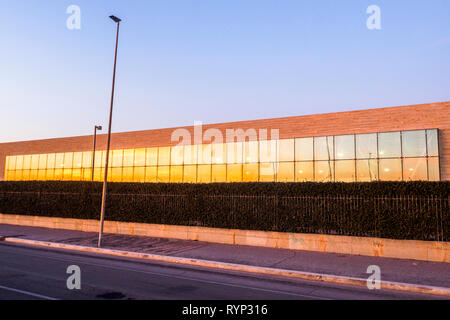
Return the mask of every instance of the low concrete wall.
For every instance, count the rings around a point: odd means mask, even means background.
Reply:
[[[440,262],[450,263],[450,242],[435,242],[408,240],[398,240],[375,238],[325,235],[239,230],[181,226],[148,224],[105,221],[104,228],[105,233],[191,240],[237,245],[242,245],[310,251],[382,257]],[[99,222],[95,220],[87,220],[0,214],[0,224],[6,224],[82,231],[87,232],[98,232]]]

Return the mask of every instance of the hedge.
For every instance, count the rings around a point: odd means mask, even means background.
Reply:
[[[449,241],[450,235],[450,182],[374,182],[370,183],[237,183],[197,184],[109,183],[106,220],[177,225],[193,225],[210,227],[238,229],[380,237],[384,238]],[[102,184],[86,182],[0,182],[0,213],[86,219],[98,219],[100,210]]]

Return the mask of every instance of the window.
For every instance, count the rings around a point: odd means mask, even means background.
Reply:
[[[262,182],[274,182],[275,180],[277,168],[277,164],[275,163],[260,163],[259,181]]]
[[[134,156],[135,150],[133,149],[128,149],[123,151],[123,166],[126,167],[132,167],[134,164]]]
[[[158,166],[163,166],[170,165],[170,155],[171,147],[159,147],[158,150]]]
[[[183,181],[183,166],[171,166],[170,169],[170,182],[173,183],[182,183]]]
[[[244,142],[244,163],[256,163],[259,161],[258,152],[259,154],[258,146],[259,142],[257,141],[248,141]]]
[[[438,144],[438,130],[434,129],[435,130],[428,130],[426,131],[427,135],[427,140],[428,156],[433,157],[435,157],[439,155]]]
[[[116,167],[122,167],[123,165],[123,154],[124,154],[123,150],[113,150],[112,153],[112,167],[118,168]]]
[[[277,182],[294,182],[295,180],[295,166],[294,162],[281,162],[278,164],[277,177]]]
[[[134,166],[137,167],[145,167],[146,163],[146,150],[145,148],[141,148],[139,149],[135,149],[134,152]]]
[[[140,166],[138,167],[134,167],[133,180],[135,182],[145,182],[145,167]],[[145,161],[145,156],[144,158],[144,163]],[[145,149],[144,150],[145,152]]]
[[[157,175],[158,174],[157,167],[155,166],[145,167],[145,182],[151,183],[155,183],[158,182]]]
[[[212,182],[226,182],[227,180],[227,168],[225,164],[214,164],[216,165],[212,165]]]
[[[166,183],[170,182],[170,166],[158,166],[158,172],[157,181],[159,182]]]
[[[263,141],[259,142],[260,149],[259,147],[260,157],[260,161],[263,162],[276,162],[277,160],[277,153],[278,155],[277,147],[278,149],[278,144],[277,140],[267,140]]]
[[[211,145],[209,144],[201,144],[203,145],[198,145],[198,163],[201,164],[211,164],[211,151],[212,153]]]
[[[435,157],[431,157],[433,158],[428,158],[428,179],[431,181],[440,181],[439,159],[440,158]]]
[[[226,144],[216,143],[217,144],[212,144],[212,163],[217,164],[225,164],[226,162],[227,157],[226,154]]]
[[[242,164],[229,164],[231,165],[227,165],[227,182],[242,182]]]
[[[242,181],[247,182],[257,182],[259,179],[259,174],[258,176],[259,170],[259,164],[255,163],[256,164],[244,164],[243,167],[243,177]]]
[[[298,161],[312,161],[314,158],[314,139],[312,138],[297,138],[299,139],[295,139],[295,160]]]
[[[173,146],[171,149],[171,165],[182,165],[183,163],[184,151],[184,147],[182,146]],[[181,178],[182,180],[182,175]]]
[[[196,183],[197,179],[197,166],[195,165],[185,165],[184,167],[183,182],[186,183]]]
[[[380,180],[383,181],[402,181],[402,166],[401,159],[383,159],[379,160],[379,170]]]
[[[379,145],[379,158],[392,158],[401,157],[401,147],[400,132],[391,132],[389,133],[380,133],[379,136],[378,147]]]
[[[356,135],[356,158],[359,159],[371,159],[378,158],[378,151],[377,144],[378,146],[377,138],[377,134],[358,134],[360,135]]]
[[[354,160],[339,160],[335,162],[335,181],[338,182],[355,182],[356,180],[356,174],[355,169],[356,165]]]
[[[333,139],[332,135],[327,137],[318,137],[314,138],[314,154],[315,160],[333,160],[334,158],[334,146]]]
[[[134,176],[134,168],[132,167],[123,167],[122,170],[122,182],[133,182]]]
[[[15,170],[21,170],[23,169],[23,165],[24,157],[22,156],[17,156],[16,159],[15,166]]]
[[[315,164],[315,181],[318,182],[333,182],[334,180],[334,161],[316,161]]]
[[[419,130],[417,131],[412,131],[402,132],[402,143],[403,157],[427,157],[427,143],[426,139],[425,130]]]
[[[73,153],[69,152],[68,152],[64,154],[64,169],[68,169],[73,167]]]
[[[428,180],[427,165],[427,158],[408,158],[403,160],[403,180],[408,181],[424,181]]]
[[[32,155],[31,160],[31,169],[38,169],[39,165],[39,156],[37,153],[36,155]],[[36,180],[35,178],[34,180]],[[36,177],[37,179],[37,176]]]
[[[289,161],[294,161],[295,157],[295,140],[293,139],[283,139],[279,140],[279,157],[278,161],[282,162]]]
[[[198,146],[196,145],[188,145],[184,146],[184,164],[191,165],[197,164],[198,152]]]
[[[73,168],[79,169],[82,168],[83,153],[81,152],[75,152],[73,156]],[[40,160],[41,162],[41,159]]]
[[[314,162],[310,161],[303,161],[301,162],[296,162],[296,168],[295,177],[296,177],[295,181],[300,182],[308,182],[314,181]]]
[[[197,182],[200,183],[210,183],[211,181],[211,165],[198,165],[198,169]]]
[[[146,151],[146,166],[156,166],[158,163],[158,148],[154,147],[156,148],[147,148]]]
[[[353,135],[343,135],[341,136],[336,136],[335,139],[335,159],[355,159],[355,136]]]
[[[370,182],[379,180],[378,173],[378,160],[374,159],[368,159],[366,160],[357,160],[356,163],[357,182]]]
[[[239,164],[243,162],[243,143],[241,142],[234,142],[230,143],[226,143],[227,149],[227,164]]]

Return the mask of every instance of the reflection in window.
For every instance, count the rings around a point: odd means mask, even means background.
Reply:
[[[184,147],[182,146],[175,146],[171,148],[171,165],[182,165],[183,163],[184,151]]]
[[[170,169],[170,182],[173,183],[182,183],[183,181],[183,166],[171,166]]]
[[[314,146],[315,160],[333,160],[334,158],[334,149],[333,138],[332,136],[329,136],[325,137],[318,137],[314,138]]]
[[[334,161],[318,161],[316,162],[315,163],[315,181],[318,182],[333,182],[334,180]]]
[[[211,181],[211,165],[198,165],[197,182],[200,183],[210,183]]]
[[[227,165],[227,182],[242,182],[242,165],[240,164],[230,164],[232,165]]]
[[[258,154],[259,153],[258,146],[259,142],[257,141],[248,141],[244,142],[244,163],[256,163],[259,161]]]
[[[122,182],[133,182],[134,176],[134,168],[132,167],[123,167],[122,172]]]
[[[241,142],[234,142],[230,143],[226,143],[227,147],[227,164],[238,164],[243,163],[243,143]]]
[[[225,164],[226,162],[227,157],[226,154],[226,148],[227,150],[226,144],[218,143],[214,144],[212,144],[212,163],[217,164]]]
[[[263,162],[276,162],[277,160],[277,156],[278,152],[277,151],[278,145],[277,140],[268,140],[264,141],[260,141],[259,144],[260,161]]]
[[[403,180],[408,181],[425,181],[428,179],[427,168],[427,158],[407,158],[403,160]]]
[[[198,150],[198,146],[196,145],[188,145],[184,146],[184,164],[190,165],[197,164]]]
[[[226,182],[227,178],[227,173],[226,175],[227,169],[227,168],[225,164],[214,164],[216,165],[212,165],[212,182],[218,183],[221,182]]]
[[[73,167],[77,169],[82,168],[83,153],[81,152],[78,152],[74,153],[73,163]],[[41,159],[40,160],[41,162]]]
[[[374,159],[378,157],[377,144],[377,134],[358,134],[360,135],[356,135],[356,158],[359,159]]]
[[[383,181],[402,181],[402,164],[401,159],[383,159],[379,160],[379,170],[380,180]]]
[[[294,162],[281,162],[278,164],[277,177],[277,182],[294,182],[295,180],[295,166]]]
[[[183,182],[188,183],[196,183],[197,179],[197,166],[195,165],[185,165],[184,168]]]
[[[145,182],[145,167],[141,166],[137,167],[134,167],[133,180],[135,182]],[[145,159],[144,157],[144,161],[145,163]]]
[[[243,177],[242,181],[247,182],[257,182],[258,180],[259,166],[256,162],[256,164],[244,164],[243,167]]]
[[[23,168],[23,156],[18,156],[16,157],[15,166],[15,170],[22,170]]]
[[[335,159],[355,159],[355,139],[354,135],[343,135],[341,136],[336,136],[335,139]],[[336,174],[337,176],[337,171]]]
[[[146,151],[146,166],[156,166],[158,162],[158,148],[156,147],[154,148],[147,148]]]
[[[295,139],[295,160],[298,161],[312,161],[314,157],[314,139],[312,138],[297,138],[299,139]]]
[[[425,130],[420,130],[416,131],[408,131],[402,133],[402,141],[403,157],[422,157],[427,155],[427,148],[426,143]]]
[[[355,175],[355,165],[356,165],[354,160],[340,160],[335,162],[335,181],[338,182],[355,182],[356,178]]]
[[[198,145],[198,152],[199,150],[198,157],[198,163],[201,164],[211,164],[211,155],[212,149],[210,144],[204,144],[202,145]]]
[[[439,155],[438,146],[438,130],[436,129],[432,129],[434,130],[427,130],[427,140],[428,156],[433,157],[435,157]]]
[[[283,140],[279,140],[279,148],[278,146],[279,157],[278,161],[282,162],[287,161],[294,161],[295,157],[294,151],[295,149],[295,140],[293,139],[281,139]]]
[[[158,182],[157,175],[158,171],[157,170],[158,167],[155,166],[145,167],[145,182],[151,183],[155,183]]]
[[[32,155],[31,162],[31,169],[38,169],[39,163],[39,155]],[[37,174],[36,177],[37,179]],[[36,180],[35,178],[34,180]]]
[[[170,154],[171,148],[169,147],[159,147],[158,150],[158,165],[163,166],[170,165]]]
[[[139,149],[135,149],[134,152],[134,166],[137,167],[144,167],[146,164],[146,150],[145,148],[141,148]]]
[[[300,162],[296,162],[296,181],[299,182],[310,182],[314,181],[314,162],[310,161],[304,161]]]
[[[158,166],[158,174],[157,178],[158,182],[167,183],[170,181],[170,166]],[[170,154],[170,151],[169,152]]]
[[[259,180],[261,182],[274,182],[275,180],[276,172],[278,168],[276,163],[260,163],[260,167]]]
[[[31,155],[26,155],[24,156],[23,169],[27,170],[31,169]],[[63,157],[63,154],[62,155]],[[63,165],[63,162],[62,163]]]
[[[378,179],[378,160],[374,159],[368,159],[366,160],[357,160],[356,163],[357,182],[368,182],[377,181]]]
[[[400,132],[391,132],[389,133],[380,133],[379,136],[379,157],[382,158],[390,158],[401,157],[401,149]]]
[[[46,169],[47,165],[47,154],[42,154],[40,155],[39,156],[39,160],[38,169]]]
[[[126,167],[132,167],[134,164],[134,149],[128,149],[123,151],[123,166]]]
[[[439,159],[438,157],[431,157],[433,158],[428,158],[428,177],[430,181],[440,181]]]

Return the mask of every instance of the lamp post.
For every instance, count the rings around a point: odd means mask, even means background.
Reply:
[[[94,181],[94,176],[95,160],[96,142],[96,136],[97,130],[101,131],[102,130],[102,126],[99,126],[95,125],[94,129],[93,146],[92,164],[92,181]]]
[[[107,193],[108,164],[109,160],[109,156],[111,135],[112,116],[113,108],[114,97],[115,83],[116,72],[117,54],[118,48],[119,28],[121,20],[113,15],[109,17],[116,23],[117,27],[116,36],[115,53],[112,84],[111,102],[110,106],[109,123],[108,131],[107,146],[105,166],[105,170],[103,187],[102,196],[101,215],[100,220],[100,226],[98,242],[98,247],[101,247],[103,232],[104,221],[105,213],[105,209]]]

